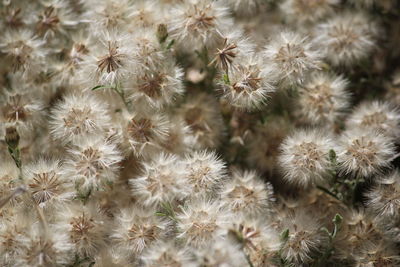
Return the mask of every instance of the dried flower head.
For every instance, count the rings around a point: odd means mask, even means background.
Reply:
[[[68,149],[68,156],[64,170],[66,176],[70,177],[75,182],[75,186],[84,190],[83,191],[100,188],[106,184],[114,181],[118,177],[119,163],[123,159],[116,145],[110,141],[100,136],[92,136],[94,137],[87,138],[75,143],[72,147]]]
[[[248,264],[244,255],[239,245],[233,243],[228,240],[220,239],[215,242],[210,243],[210,245],[201,249],[195,249],[195,256],[191,263],[193,266],[227,266],[236,267],[245,266]]]
[[[10,61],[11,68],[14,72],[18,71],[30,73],[34,74],[43,68],[44,60],[46,55],[46,51],[43,47],[45,42],[36,37],[33,33],[28,30],[22,30],[18,31],[6,31],[0,40],[0,51],[6,55],[5,60],[9,59]]]
[[[250,54],[254,54],[255,50],[255,46],[250,39],[244,37],[245,35],[242,31],[238,30],[233,31],[225,34],[220,33],[220,37],[218,41],[213,50],[214,57],[208,65],[214,65],[225,72],[227,74],[231,71],[235,69],[237,65],[241,65],[241,60],[246,60]]]
[[[271,118],[267,123],[257,125],[254,130],[253,138],[250,138],[248,146],[249,148],[249,152],[246,159],[249,165],[269,174],[272,174],[277,168],[277,159],[280,153],[280,145],[283,140],[286,136],[292,127],[287,120],[283,119],[280,116],[275,118]]]
[[[190,255],[187,249],[179,248],[174,242],[168,241],[162,241],[158,242],[149,248],[141,257],[142,266],[149,267],[171,266],[175,267],[184,266],[189,266],[190,259]]]
[[[157,36],[153,31],[143,30],[139,30],[132,36],[134,41],[133,45],[134,45],[133,57],[137,63],[137,70],[135,72],[136,75],[140,74],[143,70],[154,69],[161,68],[161,69],[175,66],[173,63],[174,61],[169,53],[163,47],[160,43],[160,41]],[[165,36],[165,32],[163,38],[164,38],[168,38],[168,31],[166,37]],[[147,0],[144,4],[148,4]],[[154,6],[154,3],[150,4]],[[168,40],[164,40],[165,43]]]
[[[222,89],[223,93],[222,97],[230,104],[239,109],[252,110],[259,108],[266,100],[270,93],[275,90],[274,85],[276,81],[274,78],[274,70],[266,67],[262,67],[261,61],[251,56],[249,58],[241,60],[229,74],[224,74],[221,81],[219,83]]]
[[[173,155],[163,154],[154,155],[149,162],[143,162],[143,169],[142,173],[139,177],[135,177],[129,180],[132,190],[132,195],[139,200],[143,206],[150,206],[154,205],[157,206],[162,203],[170,203],[176,200],[181,200],[190,194],[189,187],[185,178],[187,176],[187,172],[181,160],[177,157]]]
[[[106,229],[107,223],[97,208],[95,204],[91,204],[84,206],[80,203],[75,203],[66,207],[63,211],[58,213],[58,222],[55,227],[61,231],[67,233],[70,241],[73,244],[75,252],[82,257],[92,257],[98,253],[104,246],[106,241]]]
[[[326,234],[320,230],[320,224],[312,217],[304,213],[304,209],[289,215],[283,222],[283,230],[288,230],[288,236],[286,242],[284,242],[282,249],[282,256],[290,262],[296,265],[303,264],[309,262],[315,254],[322,251],[328,242]]]
[[[180,116],[175,116],[171,118],[171,125],[170,130],[165,140],[162,144],[162,146],[166,151],[170,153],[179,155],[183,155],[188,152],[193,148],[195,141],[190,128],[184,121]]]
[[[60,34],[63,35],[67,34],[67,31],[78,24],[79,24],[79,21],[75,15],[68,6],[65,1],[57,0],[50,0],[43,4],[40,11],[35,20],[36,25],[35,26],[36,33],[44,38],[44,39],[53,38]]]
[[[129,4],[129,0],[119,0],[99,1],[89,0],[84,2],[83,2],[87,7],[85,17],[91,18],[90,29],[96,34],[101,35],[99,29],[115,30],[114,29],[127,27],[129,24],[129,17],[131,10]]]
[[[187,125],[189,126],[195,142],[195,148],[204,149],[208,148],[212,149],[217,147],[220,143],[224,128],[224,126],[218,104],[211,95],[204,93],[198,93],[200,94],[195,94],[189,97],[185,103],[179,108],[178,114],[182,116]]]
[[[42,117],[44,108],[43,103],[28,91],[22,90],[25,88],[19,88],[18,92],[4,92],[1,100],[3,104],[0,108],[0,121],[5,127],[10,126],[15,126],[21,134],[27,133],[32,131],[34,127],[40,124]]]
[[[86,36],[84,36],[84,32],[80,31],[75,35],[71,36],[72,40],[72,44],[69,47],[71,48],[66,52],[65,57],[66,60],[56,65],[56,70],[55,79],[60,79],[61,84],[65,85],[72,84],[76,81],[76,79],[79,75],[79,71],[84,57],[88,55],[91,51],[90,50],[92,46],[92,41]]]
[[[386,220],[396,219],[399,218],[400,204],[400,173],[396,170],[387,176],[382,178],[378,180],[378,184],[365,194],[367,199],[368,199],[367,206],[378,218]]]
[[[305,37],[293,32],[284,31],[279,34],[265,47],[264,54],[266,64],[271,64],[277,73],[279,73],[280,79],[285,83],[290,85],[293,84],[301,84],[305,79],[307,74],[309,74],[312,70],[319,69],[319,63],[320,53],[314,48],[312,43]]]
[[[148,154],[152,148],[158,148],[166,139],[170,130],[170,124],[166,116],[161,115],[157,113],[150,113],[145,115],[137,114],[129,115],[125,118],[124,133],[125,137],[131,149],[135,155],[142,156]]]
[[[227,14],[227,9],[223,7],[220,3],[204,0],[191,0],[186,3],[178,6],[174,12],[176,14],[175,18],[171,21],[170,30],[171,28],[171,37],[176,40],[182,45],[188,49],[201,49],[203,45],[211,46],[215,43],[216,39],[219,35],[218,32],[223,32],[223,29],[227,28],[231,25],[231,21]]]
[[[136,1],[131,7],[131,11],[129,14],[129,24],[136,28],[141,28],[146,30],[150,28],[160,21],[164,18],[162,3],[158,2],[148,1]],[[163,7],[167,10],[170,8]]]
[[[363,250],[359,258],[357,258],[354,266],[358,267],[377,266],[396,266],[400,264],[400,258],[398,255],[397,250],[395,244],[390,243],[384,244],[382,241],[377,244],[372,245],[369,249]]]
[[[20,181],[18,180],[19,176],[19,170],[15,164],[14,162],[9,161],[5,161],[0,163],[0,200],[9,195],[20,186]],[[14,197],[9,200],[7,204],[14,208],[17,204],[21,202],[21,198],[19,195],[18,197]]]
[[[261,180],[255,171],[235,171],[232,175],[231,179],[225,183],[223,188],[220,193],[223,206],[232,212],[249,216],[256,216],[267,212],[273,200],[273,190],[272,185]]]
[[[40,158],[40,159],[25,166],[22,171],[22,176],[27,186],[28,191],[37,205],[48,208],[62,205],[73,197],[74,193],[72,190],[72,185],[68,177],[63,174],[62,166],[59,160]]]
[[[228,226],[229,232],[228,236],[236,243],[239,243],[244,249],[247,253],[254,257],[257,261],[264,258],[265,254],[277,251],[281,245],[278,232],[273,227],[269,225],[264,216],[250,218],[246,216],[238,216],[237,220]]]
[[[224,235],[225,231],[223,227],[228,223],[230,213],[221,207],[219,201],[212,201],[205,198],[200,198],[192,200],[183,207],[180,212],[176,214],[177,221],[177,226],[179,230],[178,238],[182,239],[186,244],[198,248],[202,248],[213,242]]]
[[[127,99],[131,101],[133,105],[140,107],[144,110],[149,108],[154,109],[159,109],[166,105],[172,104],[176,97],[184,92],[182,81],[183,73],[182,69],[176,66],[169,61],[167,61],[147,69],[139,69],[137,74],[134,74],[131,78],[127,80],[126,89],[127,95],[128,93]]]
[[[19,236],[21,244],[18,248],[19,254],[15,263],[16,266],[33,266],[35,267],[65,265],[73,263],[73,247],[68,239],[68,235],[53,228],[53,227],[49,229],[48,233],[44,234],[41,231],[39,222],[31,225],[26,234]]]
[[[357,129],[343,132],[340,138],[336,152],[338,159],[340,170],[345,173],[351,173],[358,174],[362,176],[369,176],[378,172],[384,167],[388,167],[395,154],[395,148],[391,138],[385,136],[374,131],[367,131],[367,132]]]
[[[324,18],[334,13],[334,8],[340,4],[340,0],[286,0],[281,2],[280,8],[283,13],[288,21],[294,23],[299,22],[303,24],[307,23],[311,23]]]
[[[366,259],[365,254],[366,251],[372,252],[375,247],[382,243],[383,236],[370,214],[361,209],[360,211],[351,210],[345,214],[342,228],[335,240],[335,246],[337,249],[338,258],[352,259],[357,260]]]
[[[86,82],[91,86],[103,85],[106,86],[115,87],[120,86],[128,74],[134,70],[133,65],[133,49],[129,44],[131,40],[129,35],[119,35],[113,32],[104,32],[96,48],[91,48],[92,53],[84,57],[82,62],[81,79]]]
[[[258,8],[262,5],[262,1],[258,0],[228,0],[227,2],[230,7],[234,12],[237,15],[245,17],[251,15],[258,12],[259,10]]]
[[[359,105],[353,112],[351,116],[347,119],[346,124],[348,129],[358,129],[367,131],[371,130],[375,130],[390,137],[395,138],[399,137],[400,133],[400,127],[399,123],[400,117],[400,111],[389,103],[385,102],[374,101],[372,102],[365,102]]]
[[[214,191],[219,187],[226,177],[226,171],[225,164],[216,154],[212,152],[202,151],[196,151],[187,155],[184,163],[187,171],[187,178],[189,183],[193,188],[193,193],[198,194],[212,193]]]
[[[122,210],[120,214],[116,215],[115,227],[111,235],[112,240],[114,245],[129,256],[139,255],[150,246],[158,241],[166,238],[170,227],[169,222],[163,221],[155,214],[155,210],[151,209],[133,208],[127,208]]]
[[[25,25],[26,21],[25,14],[26,16],[26,14],[22,8],[17,5],[13,6],[6,6],[2,11],[2,19],[1,23],[4,28],[18,29]]]
[[[331,167],[331,163],[329,157],[330,150],[335,148],[333,140],[323,131],[319,129],[315,129],[313,130],[299,130],[284,140],[281,145],[281,154],[279,157],[279,163],[284,172],[284,178],[288,183],[303,187],[323,181],[329,173]]]
[[[0,224],[0,256],[0,264],[4,266],[8,266],[15,265],[16,258],[19,258],[20,248],[24,245],[22,238],[26,233],[27,227],[31,222],[28,218],[14,215],[2,220]]]
[[[372,51],[375,45],[375,40],[378,29],[375,22],[362,13],[347,12],[331,18],[331,19],[324,23],[318,25],[316,32],[316,37],[315,42],[320,45],[325,54],[325,57],[334,65],[343,65],[348,66],[355,63],[360,60],[367,57]]]
[[[350,102],[349,95],[346,90],[348,83],[342,76],[337,76],[320,72],[316,72],[311,75],[310,79],[305,82],[299,89],[299,104],[301,116],[309,123],[321,125],[328,123],[332,124],[343,115],[343,113],[349,106]]]
[[[99,135],[103,134],[108,127],[110,122],[110,117],[107,112],[107,104],[102,102],[91,94],[71,94],[65,96],[62,101],[55,106],[52,111],[52,118],[50,122],[51,135],[56,139],[66,143],[73,141],[78,141],[83,138],[90,136]]]

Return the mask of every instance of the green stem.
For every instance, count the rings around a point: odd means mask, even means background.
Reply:
[[[243,252],[248,263],[250,267],[254,267],[253,263],[252,263],[249,255],[243,251]]]
[[[320,190],[333,197],[338,200],[340,200],[335,194],[328,189],[322,186],[317,185],[316,187]]]

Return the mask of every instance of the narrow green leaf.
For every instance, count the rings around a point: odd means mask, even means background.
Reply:
[[[230,82],[228,74],[224,74],[223,76],[223,80],[225,84],[230,84]]]
[[[336,214],[333,220],[334,224],[339,225],[342,223],[343,219],[343,218],[340,214]]]
[[[169,49],[174,45],[175,41],[173,38],[168,44],[166,48],[167,49]]]
[[[336,163],[337,156],[335,151],[332,149],[330,149],[329,152],[329,158],[332,163]]]
[[[110,86],[103,85],[99,85],[94,87],[90,90],[93,91],[100,89],[110,88]]]
[[[281,236],[280,234],[282,240],[285,242],[288,240],[289,236],[289,229],[285,229],[281,234]]]

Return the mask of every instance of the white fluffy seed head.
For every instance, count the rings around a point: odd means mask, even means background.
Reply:
[[[9,60],[9,64],[10,64],[14,72],[21,72],[28,75],[28,76],[39,73],[39,71],[44,69],[44,60],[47,52],[44,48],[45,41],[40,39],[31,32],[32,31],[26,30],[6,31],[0,39],[0,51],[5,54],[5,60]]]
[[[140,259],[143,266],[148,267],[171,266],[189,266],[190,259],[190,255],[187,249],[179,248],[174,242],[170,241],[160,241],[152,246],[142,255]]]
[[[213,49],[209,52],[213,57],[209,65],[215,65],[218,69],[227,73],[233,70],[239,66],[237,65],[241,65],[241,61],[246,59],[255,52],[255,46],[250,39],[245,37],[245,33],[240,30],[236,30],[225,33],[221,33],[217,43]]]
[[[200,94],[195,94],[188,98],[186,102],[179,108],[178,113],[189,127],[194,141],[195,149],[215,149],[220,145],[222,136],[224,129],[224,125],[218,104],[215,99],[211,95],[204,93],[198,93]]]
[[[280,152],[279,147],[281,143],[288,133],[292,126],[289,121],[280,117],[272,118],[266,123],[260,124],[256,126],[254,132],[254,136],[249,141],[249,152],[247,157],[247,161],[249,165],[269,174],[272,174],[277,168],[277,158]]]
[[[288,240],[283,244],[282,251],[282,257],[296,265],[300,265],[308,262],[312,259],[314,255],[322,251],[327,244],[328,240],[324,232],[320,230],[320,224],[312,217],[303,210],[299,210],[293,214],[289,214],[283,221],[282,230],[288,230]]]
[[[97,46],[90,49],[91,53],[83,57],[81,64],[80,78],[82,82],[91,88],[91,87],[100,85],[113,87],[120,86],[126,78],[129,73],[133,71],[133,65],[134,61],[133,56],[133,47],[130,45],[132,37],[128,34],[120,35],[114,32],[103,32],[101,35],[100,41]]]
[[[220,239],[215,242],[210,243],[210,245],[204,248],[195,250],[195,254],[194,258],[189,266],[222,266],[239,267],[248,265],[240,246],[229,241],[230,240]]]
[[[53,41],[57,38],[67,35],[68,30],[75,28],[80,22],[80,17],[75,13],[71,9],[67,2],[58,0],[48,0],[50,1],[41,2],[41,6],[39,8],[39,14],[30,22],[35,24],[35,29],[37,34],[47,41]]]
[[[123,0],[97,1],[89,0],[82,3],[86,6],[86,10],[85,17],[90,18],[91,21],[90,26],[91,33],[98,35],[102,34],[100,30],[105,29],[109,30],[113,30],[118,28],[122,29],[128,25],[130,21],[129,18],[131,10],[129,0]]]
[[[129,14],[129,26],[135,29],[139,29],[141,28],[147,31],[155,29],[155,24],[166,19],[163,11],[168,12],[168,8],[162,7],[162,3],[160,1],[156,2],[152,1],[135,1],[131,6],[131,11]]]
[[[11,126],[16,126],[19,133],[21,134],[22,132],[27,133],[32,131],[34,126],[38,125],[41,120],[43,114],[44,106],[41,100],[40,100],[34,95],[28,91],[28,88],[17,88],[20,89],[15,91],[9,92],[5,90],[0,97],[0,102],[2,102],[2,106],[0,108],[0,120],[1,124],[0,128]]]
[[[180,116],[173,116],[171,119],[171,127],[169,132],[165,140],[162,144],[162,146],[166,151],[170,153],[184,156],[183,155],[191,150],[194,146],[195,141],[190,128],[184,121]]]
[[[231,215],[226,210],[222,208],[219,202],[200,197],[197,199],[193,199],[185,204],[179,213],[176,213],[177,222],[177,226],[179,233],[177,237],[182,240],[188,245],[197,248],[202,248],[222,237],[226,231],[224,227],[228,222]]]
[[[71,37],[72,41],[65,56],[66,60],[59,63],[54,63],[55,67],[55,74],[54,79],[57,84],[61,84],[63,86],[68,86],[75,83],[79,77],[80,65],[84,57],[90,53],[93,46],[93,39],[87,36],[83,30],[81,30],[72,34]]]
[[[191,0],[179,6],[172,12],[177,15],[175,15],[170,24],[171,38],[176,40],[185,49],[192,51],[195,49],[201,50],[205,44],[205,46],[211,46],[215,45],[215,42],[219,35],[218,32],[222,32],[230,26],[232,25],[232,21],[228,16],[227,9],[218,2],[216,2],[205,0]]]
[[[378,184],[365,194],[367,199],[368,199],[367,206],[377,217],[383,220],[390,220],[399,218],[400,214],[400,175],[397,170],[388,175],[388,176],[378,180]]]
[[[319,20],[324,18],[334,13],[336,7],[340,4],[340,0],[319,0],[315,1],[301,0],[285,0],[281,2],[280,8],[285,17],[286,20],[292,23],[299,23],[303,24],[308,23],[312,23]]]
[[[21,236],[25,235],[27,231],[27,226],[29,226],[32,222],[29,217],[16,215],[12,215],[5,218],[3,217],[0,223],[0,245],[1,243],[0,250],[1,255],[0,260],[0,264],[3,266],[10,266],[15,265],[16,258],[19,257],[20,249],[23,245],[24,240],[21,240]],[[2,209],[2,214],[4,211],[4,206]]]
[[[185,167],[177,156],[162,153],[157,155],[153,156],[151,160],[147,162],[143,162],[142,172],[139,177],[135,177],[129,180],[132,191],[132,196],[136,198],[144,206],[157,206],[163,203],[170,203],[176,200],[182,200],[190,194],[190,188],[185,178],[187,175],[187,171]]]
[[[234,213],[250,216],[256,216],[269,211],[270,203],[273,199],[273,190],[272,185],[266,182],[262,181],[257,173],[253,171],[239,171],[234,171],[230,180],[225,183],[221,191],[221,202],[224,207]]]
[[[55,227],[62,232],[67,233],[70,241],[73,245],[75,250],[80,257],[92,257],[98,253],[106,244],[107,222],[98,209],[93,203],[84,206],[80,203],[73,203],[64,208],[63,211],[58,213],[58,222]]]
[[[27,185],[28,191],[37,205],[46,208],[54,208],[59,207],[74,196],[73,187],[68,177],[63,174],[62,166],[59,160],[41,158],[36,161],[25,165],[22,171],[22,176]],[[33,200],[27,199],[30,203]]]
[[[319,69],[320,60],[320,53],[314,48],[312,43],[305,37],[293,32],[287,31],[282,31],[268,44],[266,45],[264,50],[265,64],[271,64],[274,69],[279,75],[282,82],[287,85],[302,84],[306,77],[312,70]]]
[[[299,130],[284,140],[281,145],[281,153],[278,160],[281,167],[284,173],[284,178],[288,183],[299,186],[304,187],[323,181],[329,173],[331,167],[331,163],[329,157],[330,150],[335,148],[332,139],[325,132],[320,129],[315,129],[311,130]]]
[[[19,253],[15,263],[16,266],[30,266],[34,267],[45,266],[52,266],[72,264],[74,259],[73,252],[73,246],[69,241],[67,233],[59,231],[51,227],[45,236],[39,223],[33,223],[29,228],[25,234],[19,236],[21,245],[18,249]]]
[[[400,111],[389,103],[385,102],[374,101],[372,102],[365,102],[361,104],[355,109],[346,122],[346,128],[351,129],[358,129],[366,131],[370,130],[374,130],[390,137],[395,138],[400,137]]]
[[[400,263],[400,258],[397,252],[397,248],[395,244],[389,241],[384,242],[382,239],[381,242],[376,243],[372,244],[369,248],[361,251],[360,256],[356,260],[355,266],[357,267],[372,266],[380,264],[384,266],[398,266]]]
[[[340,65],[349,66],[367,57],[372,51],[374,49],[376,36],[378,31],[378,28],[374,21],[362,13],[347,12],[331,18],[326,22],[318,25],[316,30],[315,39],[316,44],[319,44],[326,57],[333,65],[338,66]]]
[[[235,65],[229,73],[229,75],[224,74],[219,83],[223,93],[222,97],[230,104],[239,109],[250,110],[258,109],[263,104],[264,104],[267,98],[275,89],[274,85],[276,81],[273,69],[266,67],[262,67],[261,60],[249,55],[248,58],[243,60]]]
[[[112,182],[117,178],[119,169],[119,163],[123,159],[115,144],[100,136],[94,136],[89,138],[83,139],[79,142],[74,143],[72,147],[68,149],[68,158],[67,158],[64,170],[65,174],[72,179],[77,187],[84,191],[94,189],[98,189],[102,187],[106,184]]]
[[[341,230],[336,238],[335,245],[337,248],[338,258],[347,259],[365,259],[364,251],[372,251],[373,248],[384,240],[382,233],[377,227],[376,222],[372,216],[363,209],[359,210],[350,210],[344,214],[344,219]]]
[[[128,266],[133,263],[131,261],[130,263],[130,259],[127,259],[125,255],[116,249],[114,248],[104,248],[96,255],[94,259],[95,263],[93,266],[96,267],[123,267]]]
[[[134,32],[132,38],[134,42],[133,57],[137,63],[136,68],[139,69],[134,72],[140,73],[140,70],[152,69],[156,68],[158,64],[162,64],[167,63],[170,67],[174,61],[172,57],[168,53],[168,51],[165,51],[159,40],[156,36],[158,35],[153,32],[153,28],[151,31],[143,29],[143,30],[138,29],[138,30]],[[147,1],[143,3],[146,5],[149,2]]]
[[[200,151],[196,151],[187,155],[184,163],[187,171],[187,175],[188,183],[192,186],[194,194],[205,194],[214,192],[219,187],[226,177],[226,169],[225,164],[214,152]]]
[[[226,1],[235,14],[236,15],[240,16],[245,18],[252,15],[258,11],[259,11],[258,8],[262,5],[262,1],[258,0],[228,0]]]
[[[129,257],[140,255],[144,251],[150,246],[158,241],[166,238],[170,229],[170,223],[162,220],[155,214],[155,210],[151,208],[141,209],[143,208],[124,208],[116,217],[114,228],[111,234],[111,239],[115,247]]]
[[[20,186],[21,186],[20,182],[18,179],[20,171],[17,167],[14,162],[10,161],[5,161],[0,163],[0,196],[5,197],[11,194]],[[20,202],[21,201],[21,197],[20,196],[16,196],[11,199],[8,204],[9,206],[14,208],[16,204]]]
[[[151,109],[160,109],[165,106],[172,104],[176,97],[180,95],[184,92],[183,84],[182,83],[183,73],[182,69],[176,66],[170,61],[159,62],[156,66],[145,69],[139,69],[138,72],[128,78],[126,82],[126,87],[127,99],[131,101],[137,108],[142,110]]]
[[[148,114],[128,114],[124,119],[124,131],[123,133],[131,151],[138,156],[145,156],[151,153],[154,148],[159,148],[160,145],[166,140],[171,129],[170,130],[171,125],[167,117],[161,114],[157,113],[150,113]]]
[[[301,115],[308,123],[321,125],[325,123],[333,124],[343,113],[350,105],[350,96],[346,91],[349,82],[341,76],[337,76],[321,72],[314,72],[311,76],[299,89],[299,97],[298,101]]]
[[[369,176],[380,172],[382,168],[391,166],[389,165],[395,154],[395,148],[392,139],[374,131],[365,131],[357,129],[353,130],[349,130],[342,133],[339,140],[336,152],[340,170],[344,173],[349,173],[358,174],[362,176]]]
[[[265,258],[267,256],[262,254],[271,254],[279,249],[282,244],[281,243],[278,232],[269,224],[267,217],[262,215],[258,217],[249,217],[245,215],[237,216],[236,220],[232,222],[228,227],[229,231],[227,239],[239,244],[243,246],[245,252],[249,253],[250,257],[254,258],[257,262],[261,259]]]
[[[107,104],[102,102],[92,95],[88,94],[71,94],[64,97],[65,98],[53,108],[50,123],[49,121],[51,133],[54,139],[62,141],[64,143],[75,142],[90,136],[99,135],[103,134],[110,125],[110,117],[107,112]]]

